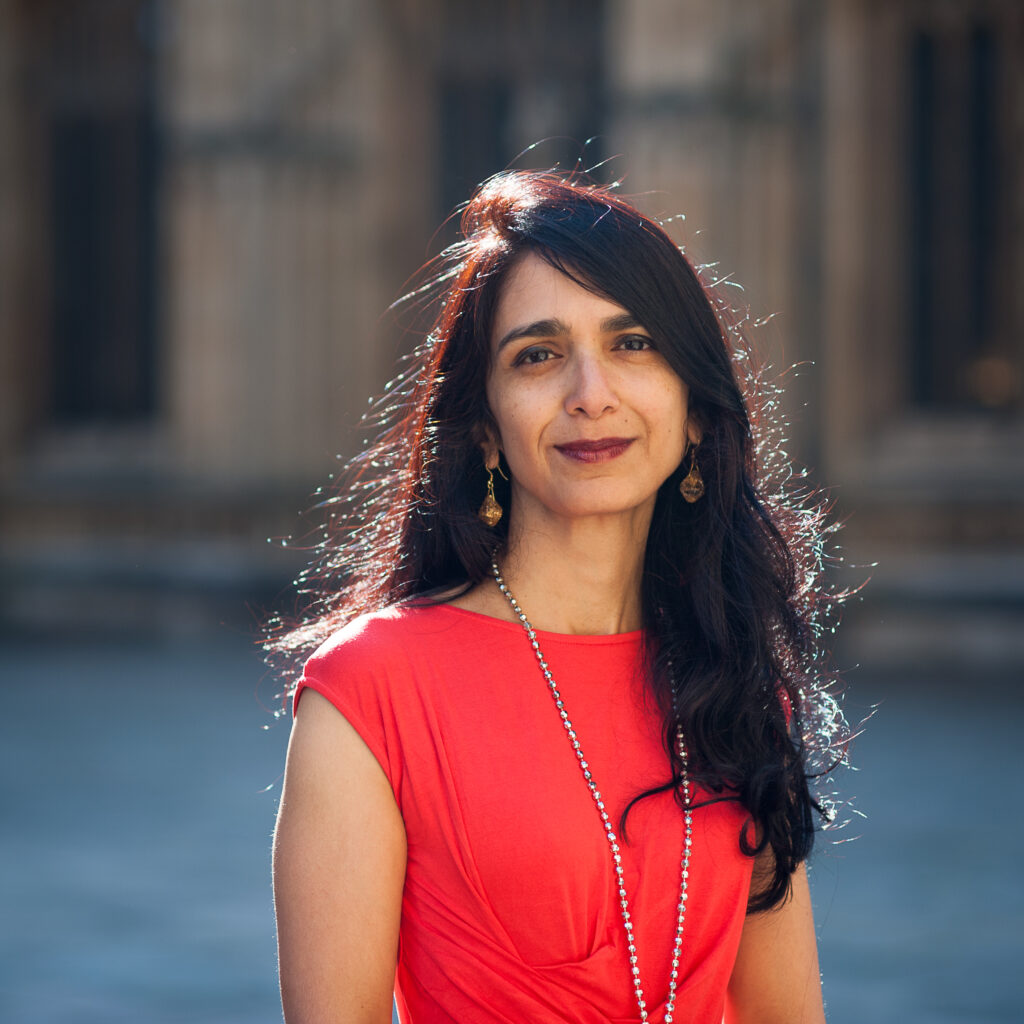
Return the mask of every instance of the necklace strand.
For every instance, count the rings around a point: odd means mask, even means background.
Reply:
[[[491,568],[496,582],[525,631],[557,709],[567,736],[599,815],[610,852],[617,885],[620,908],[627,940],[632,982],[641,1022],[649,1020],[641,978],[633,923],[631,918],[618,839],[566,708],[532,626],[503,579],[496,561],[492,557]],[[680,882],[668,993],[664,1021],[669,1024],[673,1021],[688,892],[689,865],[692,841],[692,798],[688,767],[688,755],[683,732],[680,725],[676,733],[677,748],[682,768],[681,776],[684,810],[684,835],[680,866]]]

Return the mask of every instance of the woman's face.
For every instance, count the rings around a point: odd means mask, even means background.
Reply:
[[[491,337],[492,364],[486,394],[498,434],[484,447],[491,464],[500,447],[511,471],[514,516],[525,526],[536,517],[576,518],[652,511],[658,488],[681,463],[687,444],[687,389],[639,323],[622,306],[585,289],[534,254],[526,254],[508,271],[499,297]],[[695,427],[689,426],[690,441],[700,440]]]

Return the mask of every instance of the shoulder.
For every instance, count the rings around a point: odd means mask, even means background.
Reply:
[[[417,623],[436,616],[436,609],[426,605],[406,605],[402,604],[364,614],[350,621],[326,638],[307,660],[306,669],[328,666],[339,661],[354,661],[367,657],[372,658],[387,653],[396,643],[401,642],[417,631]]]
[[[386,675],[421,664],[439,651],[450,650],[453,642],[458,643],[467,626],[460,613],[443,603],[419,600],[396,605],[360,616],[327,638],[305,663],[303,675],[306,679],[331,677],[341,673],[349,677],[371,671],[376,675]]]
[[[327,638],[307,660],[293,691],[293,714],[297,712],[305,690],[315,690],[338,710],[360,736],[383,767],[397,794],[400,790],[402,737],[415,713],[414,709],[423,703],[417,693],[433,675],[431,666],[439,662],[439,637],[444,633],[447,618],[443,606],[420,602],[394,606],[357,617]]]

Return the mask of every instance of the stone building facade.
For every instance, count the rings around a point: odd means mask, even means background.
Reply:
[[[387,309],[409,276],[452,234],[438,225],[482,177],[507,165],[598,164],[650,213],[687,215],[671,227],[688,251],[741,282],[754,318],[774,315],[756,337],[780,371],[799,363],[786,388],[794,455],[833,490],[851,562],[880,562],[864,604],[849,616],[859,643],[889,664],[927,656],[1018,665],[1024,656],[1017,626],[1024,601],[1024,299],[1024,9],[1012,0],[692,0],[532,0],[479,4],[456,0],[2,0],[0,15],[0,479],[4,614],[10,622],[183,623],[210,615],[197,593],[269,592],[286,583],[302,558],[263,541],[302,530],[295,513],[358,441],[358,419],[413,341]]]

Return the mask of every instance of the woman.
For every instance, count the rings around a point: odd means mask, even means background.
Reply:
[[[437,319],[411,370],[393,390],[379,442],[354,466],[346,498],[358,507],[331,520],[320,563],[310,574],[321,600],[309,624],[275,641],[278,650],[309,656],[295,691],[295,716],[275,843],[275,878],[283,1001],[288,1024],[388,1021],[393,990],[403,1022],[663,1021],[809,1024],[824,1020],[806,870],[817,805],[807,779],[842,723],[815,667],[822,614],[836,601],[820,587],[822,519],[782,493],[758,458],[726,312],[661,228],[609,191],[567,175],[512,171],[486,182],[463,213],[463,241],[450,250]]]

